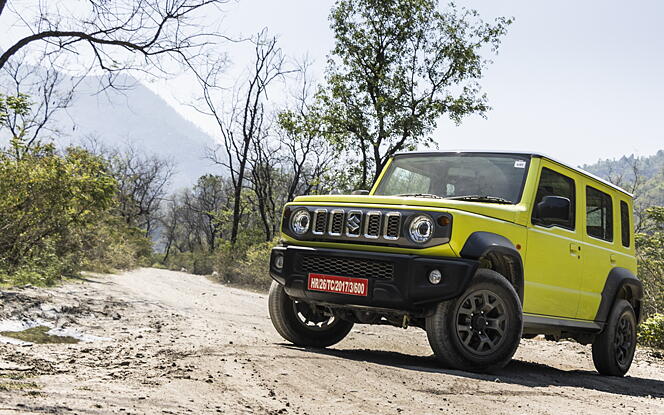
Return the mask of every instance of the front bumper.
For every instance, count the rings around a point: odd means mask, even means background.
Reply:
[[[427,305],[459,296],[465,289],[478,267],[478,261],[455,258],[443,258],[414,255],[394,254],[335,249],[328,249],[294,246],[278,246],[272,250],[270,264],[270,276],[285,288],[287,294],[295,299],[344,305],[362,306],[400,310],[420,310]],[[342,276],[348,276],[368,279],[368,295],[364,297],[308,290],[308,273],[317,273]],[[428,282],[428,273],[434,269],[440,270],[443,276],[442,281],[435,285]],[[284,255],[283,267],[279,270],[274,266],[277,255]]]

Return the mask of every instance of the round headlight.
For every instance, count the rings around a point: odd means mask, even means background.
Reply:
[[[414,242],[419,243],[425,243],[430,240],[433,234],[434,228],[434,223],[432,219],[428,216],[424,215],[419,215],[414,218],[411,222],[409,229],[409,233],[410,237]]]
[[[291,228],[295,234],[301,235],[305,234],[308,230],[310,225],[310,216],[309,212],[305,209],[301,209],[296,212],[292,217],[291,222]]]

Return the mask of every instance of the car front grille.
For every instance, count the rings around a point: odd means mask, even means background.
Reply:
[[[420,211],[413,209],[401,209],[393,207],[384,207],[376,205],[366,207],[362,206],[317,206],[288,206],[284,211],[284,217],[282,223],[282,232],[291,238],[301,241],[324,242],[377,245],[416,248],[425,248],[449,242],[451,231],[451,215],[446,212],[437,212],[433,210]],[[440,225],[435,227],[433,237],[426,243],[417,243],[410,238],[407,230],[411,222],[416,215],[427,215]],[[308,210],[310,216],[310,228],[303,234],[297,234],[292,230],[291,213],[302,209]],[[447,216],[446,225],[442,225],[438,222],[438,218]]]
[[[395,212],[368,211],[336,209],[331,210],[325,209],[317,209],[313,211],[313,220],[312,233],[315,235],[326,235],[336,237],[356,237],[363,236],[369,239],[376,239],[395,240],[400,237],[401,227],[401,213]]]
[[[350,277],[363,278],[392,279],[394,272],[394,264],[389,262],[357,258],[347,258],[331,256],[305,254],[300,256],[299,265],[300,272],[307,273],[316,273]]]

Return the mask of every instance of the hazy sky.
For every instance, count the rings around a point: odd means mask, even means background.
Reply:
[[[499,16],[512,16],[516,19],[481,83],[493,108],[484,119],[478,116],[469,117],[458,127],[446,118],[441,119],[435,137],[441,149],[473,149],[530,150],[542,152],[572,164],[580,164],[627,154],[648,155],[664,147],[664,131],[662,127],[664,102],[664,1],[527,1],[458,1],[458,5],[476,8],[486,20]],[[294,56],[308,55],[316,60],[319,75],[333,41],[327,18],[332,0],[244,0],[228,7],[224,25],[230,34],[239,33],[250,34],[264,26],[280,36],[280,42],[285,52]],[[248,55],[234,48],[230,53],[236,69],[243,66]],[[161,93],[173,103],[172,97],[161,88]],[[183,86],[173,84],[171,90],[180,91]],[[205,120],[193,116],[206,129]],[[183,109],[191,117],[191,110]]]
[[[664,89],[664,2],[659,0],[625,2],[611,1],[516,1],[457,1],[458,5],[476,8],[486,21],[498,16],[512,16],[516,19],[481,83],[492,107],[486,119],[476,116],[466,118],[458,128],[446,118],[441,119],[435,137],[441,149],[474,149],[531,150],[545,153],[572,164],[581,164],[628,154],[649,155],[664,147],[663,111]],[[333,0],[243,0],[226,4],[222,26],[226,34],[234,36],[252,34],[264,27],[278,35],[284,52],[297,58],[307,54],[316,61],[316,72],[320,78],[333,41],[327,18]],[[196,87],[185,75],[176,79],[149,85],[188,118],[193,120],[205,130],[214,134],[214,124],[180,102],[189,102],[197,92]],[[229,83],[247,63],[250,56],[249,44],[223,47],[234,63],[228,72]]]

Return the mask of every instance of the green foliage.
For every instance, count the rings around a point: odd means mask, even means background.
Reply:
[[[642,345],[663,349],[664,349],[664,314],[654,314],[639,325],[638,342]]]
[[[238,273],[240,278],[239,282],[257,288],[265,290],[269,289],[272,280],[269,274],[269,264],[271,249],[278,243],[278,239],[269,242],[265,242],[251,246],[248,250],[245,259],[240,262],[241,266]]]
[[[638,274],[644,286],[644,301],[643,308],[645,316],[657,313],[664,313],[664,207],[652,207],[646,210],[643,226],[646,232],[636,234],[635,241],[637,250],[638,270]]]
[[[75,274],[83,267],[95,270],[128,268],[138,264],[139,259],[152,253],[149,241],[134,229],[129,228],[111,213],[115,204],[116,182],[109,173],[104,159],[80,148],[70,147],[60,154],[53,145],[26,141],[20,135],[11,139],[9,145],[0,149],[0,284],[30,284],[48,285],[57,282],[62,276]],[[29,112],[29,104],[26,97],[0,97],[0,127],[4,127],[8,115]]]
[[[488,62],[481,54],[486,48],[495,53],[511,19],[499,18],[492,24],[483,22],[476,11],[456,8],[452,3],[443,11],[439,11],[435,0],[337,0],[329,19],[336,39],[326,74],[327,84],[319,96],[321,107],[326,108],[325,119],[339,144],[353,154],[360,154],[360,186],[365,188],[375,180],[389,157],[399,151],[434,144],[430,136],[441,115],[445,114],[458,124],[465,115],[476,113],[482,114],[489,109],[485,95],[481,93],[478,83]]]
[[[262,290],[268,290],[271,280],[269,273],[269,261],[271,249],[277,244],[278,239],[268,242],[257,242],[243,232],[243,238],[233,246],[229,241],[220,241],[213,253],[202,250],[191,252],[173,252],[166,260],[164,266],[173,270],[185,270],[192,273],[202,275],[213,275],[220,281]]]
[[[17,96],[5,96],[0,93],[0,127],[6,125],[9,117],[26,115],[29,113],[30,105],[27,95],[21,94]]]

